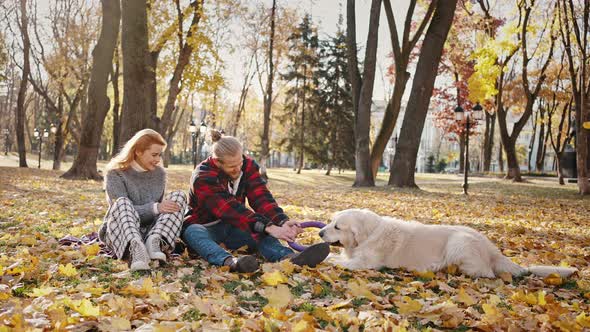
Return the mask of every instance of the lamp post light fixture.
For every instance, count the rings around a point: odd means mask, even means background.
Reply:
[[[38,167],[40,170],[41,166],[41,160],[42,150],[43,138],[47,138],[49,137],[49,133],[46,128],[41,131],[41,130],[37,128],[34,128],[34,136],[38,141]]]
[[[469,133],[471,125],[471,116],[476,120],[480,120],[482,118],[483,110],[482,106],[478,102],[473,108],[471,114],[467,112],[459,105],[454,109],[455,115],[455,119],[460,122],[465,120],[465,128],[464,132],[465,138],[464,166],[464,173],[463,192],[466,196],[468,193],[468,183],[469,161]]]

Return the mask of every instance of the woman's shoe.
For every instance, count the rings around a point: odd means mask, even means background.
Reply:
[[[130,256],[131,261],[130,268],[131,271],[150,270],[149,262],[150,260],[145,245],[139,238],[135,238],[130,241]]]

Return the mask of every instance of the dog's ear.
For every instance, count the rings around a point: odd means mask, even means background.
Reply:
[[[362,220],[356,220],[355,222],[351,224],[350,231],[353,235],[353,239],[354,247],[356,247],[361,243],[365,241],[368,237],[368,235],[363,223]]]

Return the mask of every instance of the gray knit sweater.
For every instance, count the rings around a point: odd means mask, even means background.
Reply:
[[[158,166],[153,171],[139,172],[131,168],[124,170],[111,170],[107,172],[105,182],[106,192],[109,206],[113,204],[117,198],[126,197],[132,201],[140,217],[141,222],[143,225],[152,223],[155,217],[153,204],[161,201],[164,195],[166,180],[166,174],[164,169]]]

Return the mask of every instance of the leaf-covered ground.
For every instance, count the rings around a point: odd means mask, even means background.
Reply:
[[[56,241],[66,235],[79,237],[96,230],[107,208],[101,183],[58,179],[59,172],[0,167],[0,330],[138,330],[173,331],[178,330],[291,331],[428,330],[532,331],[551,330],[578,331],[590,328],[590,229],[590,200],[578,197],[575,186],[558,187],[553,179],[537,179],[525,184],[516,184],[493,178],[472,178],[469,197],[461,195],[460,177],[449,175],[417,178],[422,190],[397,190],[387,187],[368,189],[351,189],[353,173],[327,176],[313,170],[297,176],[290,170],[270,170],[270,186],[281,205],[293,219],[327,221],[332,213],[345,208],[369,208],[381,214],[416,220],[427,223],[464,224],[483,232],[508,256],[521,265],[544,264],[574,266],[580,270],[578,275],[566,280],[528,276],[473,280],[457,273],[453,267],[444,272],[416,274],[405,270],[351,271],[324,264],[314,268],[299,268],[287,263],[264,264],[261,270],[250,275],[232,274],[223,268],[212,267],[200,259],[184,255],[147,273],[130,273],[125,263],[98,255],[98,244],[77,248],[60,246]],[[173,168],[169,172],[169,189],[188,189],[189,168]],[[319,241],[315,231],[308,229],[299,242],[310,243]]]

